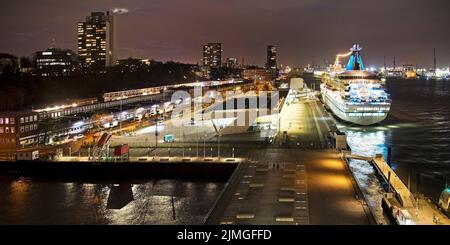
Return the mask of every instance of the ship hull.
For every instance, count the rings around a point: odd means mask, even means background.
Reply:
[[[363,113],[357,113],[346,111],[341,108],[345,108],[344,107],[341,102],[333,98],[330,94],[331,92],[325,89],[322,89],[322,99],[327,108],[331,110],[334,115],[340,119],[346,122],[355,124],[363,126],[367,126],[371,125],[376,124],[382,121],[387,118],[388,112],[378,113],[370,113],[373,115],[367,116],[367,114],[363,116]],[[359,117],[358,114],[362,114]]]

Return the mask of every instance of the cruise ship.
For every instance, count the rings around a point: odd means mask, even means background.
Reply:
[[[339,118],[347,122],[365,126],[375,124],[380,122],[386,118],[389,112],[391,104],[390,96],[385,89],[385,81],[375,74],[370,72],[365,69],[360,52],[362,49],[358,44],[354,44],[348,53],[350,56],[347,66],[343,69],[339,70],[336,64],[333,70],[325,74],[322,79],[321,86],[321,94],[324,104]]]

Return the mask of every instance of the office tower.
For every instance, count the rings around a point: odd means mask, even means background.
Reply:
[[[277,53],[277,47],[272,45],[268,45],[270,46],[267,46],[267,59],[266,68],[272,70],[276,70],[277,68],[277,63],[276,59]]]
[[[104,13],[102,12],[94,12],[89,16],[87,17],[85,22],[78,22],[78,52],[80,64],[84,68],[88,68],[103,69],[108,66],[112,66],[116,63],[115,52],[115,29],[114,16],[110,15],[109,12]]]
[[[204,67],[213,68],[217,68],[221,66],[221,62],[222,48],[222,43],[207,43],[209,44],[203,46],[203,65]]]

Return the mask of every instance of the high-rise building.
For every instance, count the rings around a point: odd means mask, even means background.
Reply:
[[[90,68],[103,69],[107,66],[111,66],[116,63],[115,50],[115,29],[114,16],[109,14],[109,12],[104,13],[102,12],[92,12],[90,16],[86,17],[86,22],[78,22],[78,52],[80,64],[84,68]]]
[[[277,68],[277,63],[276,59],[277,53],[277,47],[272,45],[268,45],[270,46],[267,46],[267,59],[266,68],[272,70],[276,70]]]
[[[50,48],[44,51],[39,51],[34,54],[34,63],[36,74],[43,76],[64,76],[69,75],[76,69],[77,59],[75,53],[71,50],[65,50],[54,48]]]
[[[207,43],[209,44],[203,46],[203,66],[205,67],[212,68],[216,68],[221,66],[221,62],[222,48],[222,43]]]

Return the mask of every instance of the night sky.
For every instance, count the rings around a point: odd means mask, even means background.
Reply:
[[[21,56],[30,56],[34,51],[46,49],[51,46],[76,50],[76,23],[83,20],[93,11],[111,11],[118,8],[122,9],[117,17],[118,58],[136,57],[196,63],[200,61],[202,44],[209,42],[221,42],[225,45],[223,57],[233,57],[244,58],[246,63],[264,64],[265,60],[266,45],[271,44],[277,45],[279,50],[279,64],[294,65],[302,65],[313,62],[323,63],[325,59],[334,60],[336,52],[346,52],[353,42],[358,42],[364,47],[363,57],[367,65],[382,65],[384,54],[390,66],[395,54],[398,65],[409,63],[421,66],[432,66],[434,46],[437,51],[438,66],[450,66],[450,1],[446,0],[267,0],[129,0],[125,1],[105,0],[82,0],[78,1],[66,0],[16,0],[12,1],[0,0],[0,28],[1,32],[0,51]]]

